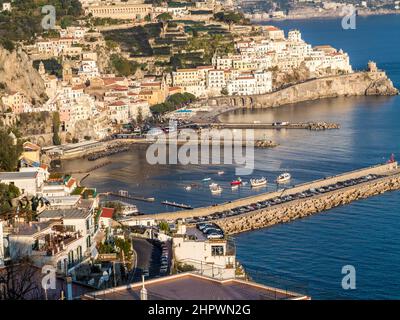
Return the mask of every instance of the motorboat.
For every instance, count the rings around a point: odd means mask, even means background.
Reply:
[[[222,189],[218,184],[214,183],[209,186],[212,194],[218,194],[222,192]]]
[[[241,178],[239,177],[238,179],[233,181],[230,183],[232,186],[236,185],[240,186],[238,185],[242,185],[242,183],[243,183]]]
[[[252,187],[259,187],[267,185],[267,179],[264,177],[263,177],[259,179],[250,179],[251,188]]]
[[[291,174],[286,172],[281,174],[277,177],[276,182],[279,183],[283,183],[288,182],[291,178]]]

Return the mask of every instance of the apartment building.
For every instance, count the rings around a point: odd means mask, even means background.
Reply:
[[[149,14],[154,10],[151,4],[144,4],[144,1],[140,0],[136,0],[120,1],[114,0],[116,1],[110,1],[106,3],[98,1],[88,4],[85,9],[85,14],[91,14],[95,17],[104,18],[122,19],[137,20],[142,20]]]
[[[193,227],[188,228],[183,223],[178,226],[177,234],[173,239],[173,246],[174,256],[177,262],[194,266],[197,269],[205,276],[222,279],[230,279],[235,278],[236,260],[234,243],[232,241],[225,239],[218,239],[210,240],[205,237],[200,231]]]

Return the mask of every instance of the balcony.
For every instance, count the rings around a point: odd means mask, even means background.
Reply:
[[[32,247],[33,255],[42,255],[50,257],[56,256],[67,249],[69,245],[77,240],[82,238],[81,232],[75,232],[67,231],[63,233],[56,231],[55,233],[49,234],[44,237],[45,238],[38,239],[36,243]]]

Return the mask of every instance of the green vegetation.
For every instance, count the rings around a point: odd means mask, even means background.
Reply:
[[[170,112],[182,107],[187,104],[194,101],[196,98],[194,95],[186,92],[187,93],[180,94],[182,93],[177,93],[172,95],[168,98],[166,102],[152,106],[150,108],[153,114],[160,115]]]
[[[12,41],[18,41],[25,40],[32,41],[35,37],[46,33],[46,30],[42,29],[41,23],[46,14],[41,14],[41,8],[45,5],[53,5],[56,9],[56,15],[57,21],[59,24],[62,20],[64,24],[75,22],[82,12],[81,4],[79,0],[16,0],[11,3],[13,8],[11,12],[0,12],[0,39],[3,39],[1,45],[5,38]]]
[[[165,12],[161,14],[156,17],[157,21],[161,22],[165,22],[173,19],[173,18],[169,13]]]
[[[53,112],[53,119],[52,117],[53,123],[53,138],[52,136],[53,144],[56,145],[61,145],[61,140],[59,136],[60,126],[60,120],[59,113],[57,112]]]
[[[112,66],[116,71],[118,76],[127,76],[135,74],[135,73],[139,67],[138,63],[134,61],[130,61],[117,54],[112,54],[110,59]]]
[[[114,30],[106,31],[102,32],[106,41],[111,40],[118,44],[124,52],[129,52],[131,57],[140,56],[152,56],[153,52],[152,48],[149,42],[150,39],[159,37],[161,30],[161,23],[151,23],[143,26],[138,26],[131,28],[119,30]]]
[[[187,263],[177,263],[175,267],[176,271],[175,269],[176,273],[178,273],[191,272],[196,270],[194,266],[186,264]]]
[[[230,25],[235,24],[248,24],[250,23],[249,19],[245,18],[243,14],[244,13],[229,11],[231,12],[219,12],[215,14],[214,15],[214,19],[218,21],[226,23]]]
[[[9,135],[9,132],[3,129],[0,129],[0,171],[14,171],[18,165],[18,161],[22,151],[22,144],[19,140],[15,146],[13,140]]]
[[[81,195],[85,188],[86,187],[78,187],[70,194],[73,195]]]
[[[51,59],[41,60],[37,60],[33,61],[33,65],[37,70],[39,67],[39,65],[41,61],[43,62],[46,72],[49,74],[57,76],[58,78],[62,78],[62,66],[60,62],[57,59],[53,58]]]
[[[167,222],[163,221],[161,222],[160,222],[158,226],[160,230],[167,232],[171,231],[170,230],[169,225]]]
[[[0,183],[0,213],[5,213],[11,210],[12,208],[11,200],[19,196],[20,196],[20,191],[17,187],[13,185],[9,185]]]

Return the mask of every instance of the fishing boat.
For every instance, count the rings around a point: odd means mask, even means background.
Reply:
[[[207,177],[208,178],[204,178],[202,181],[204,182],[211,181],[211,178]]]
[[[231,182],[230,184],[233,186],[234,185],[238,185],[236,186],[242,185],[242,179],[239,177],[238,179]]]
[[[218,171],[218,173],[216,174],[220,175],[224,175],[225,172],[223,171]]]
[[[285,172],[285,173],[280,174],[276,180],[277,183],[283,183],[287,182],[291,179],[291,175],[289,173]]]
[[[212,194],[218,194],[222,192],[222,189],[218,184],[214,183],[210,185],[210,189]]]
[[[263,177],[259,179],[250,179],[250,181],[251,187],[256,188],[254,187],[259,187],[267,185],[267,179],[264,177]]]

